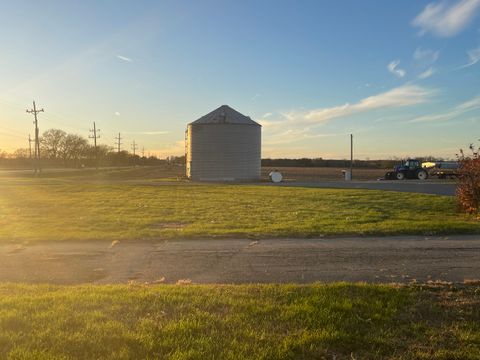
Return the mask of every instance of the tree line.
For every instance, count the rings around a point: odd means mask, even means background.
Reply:
[[[125,150],[117,151],[113,146],[101,145],[95,147],[89,143],[88,139],[79,135],[66,132],[60,129],[49,129],[40,136],[40,148],[42,167],[68,167],[77,168],[81,167],[151,165],[172,164],[185,165],[185,156],[172,156],[165,159],[160,159],[155,156],[146,156],[134,155]],[[266,158],[261,160],[261,165],[267,167],[349,167],[349,160],[343,160],[316,158],[306,158],[292,159],[286,158],[274,159]],[[30,148],[21,148],[10,154],[0,151],[0,166],[6,167],[21,168],[33,167],[34,149],[30,155]],[[391,168],[402,161],[399,157],[385,160],[354,160],[355,168]],[[423,161],[434,161],[443,160],[430,156],[419,159]]]
[[[282,158],[278,159],[273,159],[268,158],[260,160],[263,167],[346,167],[350,166],[350,160],[344,159],[303,158],[295,159]],[[403,162],[404,158],[393,158],[391,159],[369,160],[371,159],[363,160],[354,160],[354,166],[357,168],[374,168],[383,169],[392,168],[396,165]],[[423,162],[426,161],[441,161],[444,159],[431,156],[423,156],[425,157],[416,158]]]
[[[60,129],[49,129],[43,133],[39,139],[40,143],[40,156],[43,167],[70,167],[75,168],[101,166],[153,165],[160,164],[172,161],[174,158],[160,159],[155,156],[141,156],[136,154],[135,156],[127,151],[116,151],[112,146],[102,145],[95,147],[89,143],[88,139],[77,134],[68,133]],[[32,145],[32,149],[26,148],[17,149],[11,155],[0,151],[0,164],[4,166],[20,168],[25,168],[32,167],[35,156]]]

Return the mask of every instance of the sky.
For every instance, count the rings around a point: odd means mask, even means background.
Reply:
[[[9,152],[28,146],[28,135],[34,133],[31,114],[26,113],[34,100],[45,112],[38,115],[40,132],[55,127],[87,137],[94,121],[100,130],[100,143],[113,146],[119,132],[122,138],[122,149],[130,151],[133,140],[148,154],[163,156],[184,155],[184,133],[186,125],[225,103],[262,124],[262,157],[317,157],[342,159],[349,157],[349,133],[354,135],[355,159],[372,159],[428,155],[449,158],[480,139],[480,0],[400,1],[371,0],[291,1],[276,0],[130,1],[115,0],[49,1],[0,1],[0,150]]]

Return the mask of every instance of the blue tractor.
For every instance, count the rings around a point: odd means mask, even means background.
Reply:
[[[420,160],[410,159],[406,161],[401,165],[395,165],[394,170],[385,174],[385,180],[397,180],[412,179],[425,180],[428,178],[428,174],[427,170],[422,167]]]

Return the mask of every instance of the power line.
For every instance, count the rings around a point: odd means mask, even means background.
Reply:
[[[70,115],[66,115],[62,113],[57,112],[53,112],[50,110],[48,114],[43,118],[45,122],[79,131],[79,130],[84,131],[89,131],[85,128],[78,127],[77,124],[83,121],[77,117]],[[0,103],[1,103],[15,109],[23,108],[23,105],[3,99],[0,99]],[[77,121],[74,122],[65,120],[67,118],[72,118]],[[60,120],[60,122],[51,120],[51,117],[53,117]],[[75,125],[76,126],[71,126],[67,124]]]
[[[0,99],[0,102],[4,104],[5,105],[10,106],[12,108],[17,109],[15,110],[21,109],[25,106],[24,105],[17,103],[9,101],[2,99]]]
[[[37,114],[41,112],[45,112],[43,108],[38,110],[37,111],[35,101],[33,101],[33,109],[28,110],[27,108],[26,113],[30,113],[34,115],[35,135],[35,153],[36,165],[35,172],[37,172],[37,168],[40,173],[41,171],[41,167],[40,160],[41,156],[40,151],[39,134],[38,121]]]
[[[63,123],[63,121],[57,121],[52,120],[50,114],[49,115],[43,118],[44,123],[49,123],[51,127],[52,126],[57,127],[57,126],[63,129],[68,129],[73,130],[76,132],[82,132],[87,131],[90,129],[76,126],[73,126]]]
[[[24,139],[24,136],[21,136],[8,133],[0,131],[0,134],[4,135],[8,137],[14,137],[20,139]]]
[[[101,137],[99,136],[101,135],[97,134],[100,130],[101,129],[96,129],[96,124],[97,123],[93,122],[93,129],[88,130],[94,135],[89,135],[89,139],[90,138],[94,139],[95,160],[95,165],[97,170],[98,168],[98,156],[97,143],[97,139]]]
[[[21,132],[17,130],[12,129],[2,126],[0,126],[0,130],[3,130],[13,134],[19,134],[17,135],[11,135],[14,136],[22,135],[22,139],[25,135],[25,133],[23,132]]]
[[[70,127],[72,129],[80,130],[84,131],[89,129],[86,128],[78,127],[78,123],[81,123],[85,120],[74,117],[76,116],[67,115],[60,113],[51,113],[49,110],[49,116],[54,118],[58,120],[58,121],[54,120],[53,122],[49,117],[49,120],[50,122],[59,124],[59,120],[60,121],[64,124],[60,124],[61,125],[66,127]],[[64,120],[67,118],[71,118],[75,121],[70,121]],[[70,124],[68,125],[63,125],[65,124]],[[69,126],[69,125],[73,125],[74,126]]]

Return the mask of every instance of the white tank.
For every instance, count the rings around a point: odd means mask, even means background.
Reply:
[[[260,179],[261,167],[261,126],[250,118],[245,116],[226,105],[224,105],[210,113],[187,125],[186,144],[186,172],[189,179],[197,181],[255,181]]]

